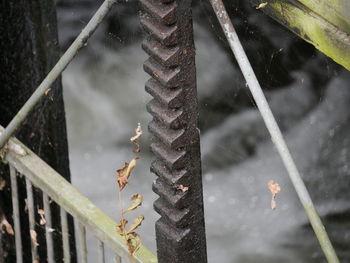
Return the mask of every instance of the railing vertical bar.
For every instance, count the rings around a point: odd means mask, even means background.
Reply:
[[[114,263],[122,263],[122,260],[120,256],[116,254],[115,257]]]
[[[61,227],[62,231],[63,248],[64,256],[64,262],[66,263],[70,263],[71,260],[70,255],[69,237],[68,228],[67,214],[65,210],[61,207],[60,208]]]
[[[22,246],[21,232],[20,221],[19,206],[18,195],[18,191],[17,180],[16,171],[14,167],[10,165],[10,170],[11,190],[12,200],[13,210],[13,214],[15,233],[16,254],[16,262],[18,263],[23,263]]]
[[[80,260],[78,260],[82,263],[87,263],[87,252],[86,235],[86,229],[84,225],[82,225],[79,221],[78,225],[79,235],[79,240],[80,256]]]
[[[50,206],[49,199],[48,195],[45,193],[43,193],[43,201],[44,205],[45,217],[46,222],[45,226],[46,232],[45,230],[46,237],[47,255],[48,259],[48,263],[54,263],[54,251],[52,235],[52,225],[51,210]]]
[[[27,178],[26,179],[26,183],[27,199],[27,203],[29,222],[29,227],[30,231],[35,231],[35,217],[34,206],[33,189],[31,181]],[[36,244],[31,239],[31,248],[32,258],[32,262],[34,262],[38,261],[38,253]],[[29,233],[30,235],[32,234],[30,233]]]
[[[101,263],[105,263],[105,258],[104,247],[104,243],[100,240],[98,240],[98,262]]]

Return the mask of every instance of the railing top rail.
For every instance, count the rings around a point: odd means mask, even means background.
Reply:
[[[8,145],[8,151],[4,158],[14,167],[31,181],[35,186],[39,188],[53,199],[58,204],[74,217],[78,219],[83,224],[99,239],[106,244],[122,257],[129,259],[130,262],[151,263],[157,262],[156,256],[143,246],[132,256],[129,253],[124,241],[123,237],[117,234],[115,221],[107,215],[84,196],[58,173],[18,140],[14,138],[11,138]],[[0,125],[0,134],[4,129]]]

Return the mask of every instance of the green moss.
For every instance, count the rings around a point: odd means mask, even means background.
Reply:
[[[276,1],[272,1],[263,10],[268,14],[305,40],[313,45],[322,52],[347,69],[350,70],[350,35],[336,27],[317,14],[306,8],[298,2],[298,4],[292,4],[288,2],[278,0]],[[296,2],[295,0],[290,2]]]
[[[345,2],[349,0],[325,0],[321,1],[317,0],[299,0],[299,2],[312,11],[339,28],[341,30],[350,34],[350,8],[349,3]]]

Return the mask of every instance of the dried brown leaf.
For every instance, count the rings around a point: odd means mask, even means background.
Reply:
[[[51,88],[47,88],[49,89],[45,90],[45,92],[44,92],[47,97],[48,94],[51,90]]]
[[[137,233],[133,232],[128,234],[127,235],[127,244],[129,252],[132,255],[139,249],[141,245],[141,241],[140,237]]]
[[[268,187],[272,194],[273,195],[274,195],[278,194],[281,190],[281,189],[278,183],[272,180],[271,179],[268,183]]]
[[[42,226],[46,224],[45,213],[46,212],[42,209],[38,209],[38,213],[40,216],[40,222],[39,222]]]
[[[117,233],[120,235],[124,235],[125,233],[125,227],[128,222],[127,220],[123,219],[121,219],[119,224],[116,225]]]
[[[121,168],[116,171],[117,173],[117,180],[119,188],[121,191],[127,185],[129,176],[130,176],[132,171],[136,166],[137,160],[140,158],[135,158],[131,160],[130,163],[125,162],[122,168]]]
[[[37,211],[39,215],[44,215],[45,213],[46,212],[42,209],[38,209],[38,211]]]
[[[0,178],[0,191],[2,191],[6,185],[6,181],[1,177]]]
[[[136,148],[132,151],[135,153],[139,153],[140,151],[140,145],[139,140],[142,134],[142,131],[140,123],[138,123],[138,125],[136,129],[135,130],[135,136],[131,137],[130,140],[132,142],[136,145]]]
[[[42,209],[38,209],[38,211],[37,211],[40,216],[40,225],[45,225],[46,223],[45,215],[45,211]]]
[[[40,245],[38,243],[37,240],[37,234],[35,230],[30,229],[30,234],[32,241],[32,242],[36,247]]]
[[[264,8],[269,4],[266,2],[262,2],[264,3],[260,3],[256,8],[256,9],[260,9]]]
[[[12,235],[14,235],[14,231],[11,225],[4,216],[0,224],[2,230],[3,226],[5,226],[5,231],[6,229],[7,234]]]
[[[177,190],[181,190],[183,192],[187,192],[189,189],[189,187],[186,187],[180,184],[176,184],[174,185]]]
[[[132,204],[122,213],[126,213],[134,210],[141,205],[142,205],[143,200],[143,196],[139,194],[136,194],[132,196],[131,200],[133,201]]]
[[[281,190],[281,189],[280,185],[276,182],[272,180],[271,179],[268,183],[268,187],[272,195],[271,204],[271,209],[274,210],[276,209],[276,196]]]
[[[132,224],[129,229],[128,228],[127,234],[133,233],[141,224],[144,219],[144,216],[141,215],[137,217]]]

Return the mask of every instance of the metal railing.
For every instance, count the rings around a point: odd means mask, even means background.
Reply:
[[[154,117],[149,127],[156,139],[151,148],[158,158],[152,165],[152,170],[159,176],[153,187],[160,197],[155,203],[155,208],[162,217],[156,224],[158,257],[160,262],[206,262],[206,251],[202,194],[199,142],[199,134],[197,128],[196,85],[191,7],[191,0],[164,0],[162,5],[154,0],[140,0],[145,11],[141,16],[141,23],[149,35],[142,46],[151,57],[144,65],[145,70],[153,77],[146,83],[146,90],[155,98],[147,107]],[[17,263],[23,263],[17,180],[18,175],[25,176],[28,206],[29,231],[28,235],[34,234],[36,225],[33,192],[33,186],[42,190],[45,218],[45,232],[48,263],[54,262],[55,255],[52,233],[50,200],[60,205],[61,212],[62,238],[64,262],[70,262],[69,234],[67,220],[67,213],[73,216],[76,222],[79,239],[78,245],[79,255],[79,262],[87,263],[86,229],[96,236],[100,262],[105,262],[104,243],[116,253],[115,262],[121,262],[121,258],[134,262],[157,262],[157,258],[143,246],[131,257],[123,238],[116,233],[116,223],[92,203],[42,160],[16,139],[9,139],[43,95],[49,90],[50,86],[74,57],[78,51],[82,47],[116,1],[106,0],[82,32],[10,123],[0,136],[0,150],[7,142],[8,150],[3,159],[9,163],[11,183]],[[280,154],[295,188],[328,261],[334,263],[339,262],[331,243],[285,143],[280,131],[221,0],[210,0],[217,16],[264,120],[274,142]],[[31,252],[33,262],[39,261],[37,247],[32,237]],[[175,191],[180,186],[187,191]]]
[[[98,262],[102,263],[106,262],[104,248],[105,244],[112,250],[115,255],[114,263],[119,263],[123,258],[128,262],[153,263],[157,262],[156,257],[147,249],[142,245],[134,255],[130,255],[123,237],[117,234],[115,221],[108,216],[84,196],[66,180],[23,144],[13,137],[8,144],[8,149],[4,157],[3,161],[8,162],[10,173],[13,210],[14,228],[16,247],[16,263],[23,263],[22,247],[23,243],[21,236],[21,227],[19,202],[17,180],[18,176],[24,177],[26,186],[29,229],[28,236],[32,236],[31,243],[31,248],[32,262],[41,262],[46,260],[39,258],[36,241],[34,236],[37,232],[36,229],[40,222],[35,222],[35,214],[36,212],[33,195],[33,188],[39,188],[43,193],[43,212],[45,216],[45,229],[47,256],[47,262],[51,263],[55,262],[55,249],[53,241],[53,231],[58,231],[62,233],[62,242],[63,246],[64,262],[71,263],[70,256],[69,236],[67,218],[67,214],[70,214],[74,219],[78,235],[77,245],[78,255],[78,262],[84,263],[88,262],[88,251],[86,241],[86,231],[90,231],[94,235],[97,240],[98,258]],[[52,229],[51,210],[51,203],[52,201],[59,205],[61,218],[61,229]],[[1,126],[0,130],[3,131]]]

